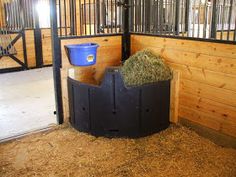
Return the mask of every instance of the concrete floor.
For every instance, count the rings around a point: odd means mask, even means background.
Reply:
[[[54,92],[53,84],[52,67],[37,69],[26,71],[11,73],[4,74],[0,74],[0,136],[0,140],[9,138],[14,136],[18,136],[29,132],[45,128],[52,124],[56,124],[56,116],[52,113],[55,111],[55,107]]]

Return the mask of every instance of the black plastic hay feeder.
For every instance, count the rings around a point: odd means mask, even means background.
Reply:
[[[73,127],[79,131],[89,133],[95,136],[118,137],[132,137],[130,138],[140,137],[156,133],[168,127],[169,123],[170,88],[170,80],[166,81],[161,81],[156,83],[144,85],[136,87],[125,87],[123,80],[118,68],[107,68],[102,84],[99,86],[85,84],[73,79],[69,77],[68,80],[69,105],[70,109],[70,122]]]

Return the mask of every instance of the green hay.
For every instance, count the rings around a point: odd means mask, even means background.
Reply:
[[[151,51],[147,50],[143,50],[138,52],[125,61],[124,65],[121,68],[121,74],[122,74],[125,85],[130,86],[137,86],[149,83],[152,83],[160,81],[168,80],[172,79],[172,72],[170,68],[166,65],[160,56],[158,56],[154,55]]]

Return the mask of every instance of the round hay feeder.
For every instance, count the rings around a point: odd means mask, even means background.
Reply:
[[[91,134],[95,136],[118,137],[132,137],[130,138],[140,137],[156,133],[168,127],[169,125],[170,92],[170,80],[147,84],[141,86],[127,87],[125,85],[122,77],[118,68],[108,68],[105,73],[105,76],[100,86],[87,84],[74,79],[68,76],[68,91],[69,95],[70,121],[71,125],[77,130]]]

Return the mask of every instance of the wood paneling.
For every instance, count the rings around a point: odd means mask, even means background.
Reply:
[[[25,33],[26,40],[27,54],[28,66],[31,68],[35,67],[36,65],[35,47],[34,35],[34,31],[32,30],[26,30]]]
[[[68,100],[67,83],[68,71],[71,70],[74,72],[75,78],[76,79],[86,83],[93,84],[99,84],[101,81],[103,77],[105,69],[110,66],[116,66],[120,65],[121,61],[121,36],[112,36],[108,37],[103,37],[83,38],[77,39],[61,40],[62,65],[61,73],[62,77],[62,89],[63,105],[64,117],[65,121],[68,121],[69,115]],[[73,44],[88,43],[86,42],[91,42],[99,44],[100,47],[98,48],[97,57],[97,61],[96,65],[87,67],[75,67],[70,64],[65,51],[64,46],[69,44]]]
[[[51,41],[51,29],[43,29],[41,30],[42,40],[42,45],[43,57],[43,61],[44,65],[47,65],[52,64],[52,48],[51,44],[52,46]]]
[[[208,42],[185,40],[137,35],[132,35],[131,38],[132,54],[143,49],[150,49],[155,53],[161,55],[172,69],[180,72],[179,97],[178,116],[189,120],[195,123],[215,130],[222,133],[236,137],[236,45]]]

